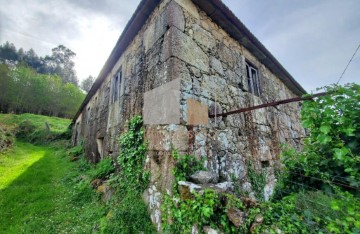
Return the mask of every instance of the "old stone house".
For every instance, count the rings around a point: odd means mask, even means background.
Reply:
[[[267,183],[264,189],[266,198],[271,195],[275,182],[274,171],[276,167],[281,143],[296,145],[304,133],[299,121],[299,103],[294,103],[275,107],[271,107],[225,117],[208,118],[209,113],[215,114],[278,100],[300,96],[306,92],[271,54],[220,0],[143,0],[127,25],[73,121],[73,143],[77,144],[84,139],[86,154],[91,161],[96,162],[107,156],[117,157],[119,149],[117,142],[119,136],[124,129],[126,121],[136,115],[143,115],[145,126],[145,136],[149,145],[148,158],[146,167],[151,171],[151,185],[144,195],[148,201],[152,220],[160,227],[161,215],[160,208],[161,194],[170,190],[173,182],[172,169],[174,161],[171,155],[172,149],[176,149],[181,153],[192,154],[199,158],[204,158],[206,166],[214,176],[214,183],[239,182],[244,190],[251,192],[251,185],[248,180],[246,162],[250,160],[257,168],[268,172]]]

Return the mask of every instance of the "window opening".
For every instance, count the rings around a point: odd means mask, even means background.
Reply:
[[[113,79],[112,96],[112,103],[113,103],[118,100],[119,96],[121,83],[122,77],[122,73],[121,68],[114,77]]]
[[[248,81],[248,88],[249,92],[257,96],[260,96],[261,92],[259,75],[258,70],[258,69],[254,67],[254,66],[247,62],[246,63],[246,69]]]
[[[86,122],[88,125],[91,119],[91,108],[89,107],[88,106],[86,118]]]
[[[104,155],[104,139],[102,136],[101,138],[97,138],[96,141],[97,145],[98,153],[100,157],[100,159],[103,159]]]

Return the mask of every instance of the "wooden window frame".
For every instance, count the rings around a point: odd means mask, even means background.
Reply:
[[[253,65],[250,62],[246,61],[246,71],[248,83],[248,91],[256,96],[260,97],[261,93],[261,85],[260,81],[259,72],[257,68]]]

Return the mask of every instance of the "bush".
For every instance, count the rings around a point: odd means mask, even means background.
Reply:
[[[7,128],[4,126],[0,124],[0,153],[11,147],[13,144],[15,139],[14,135],[11,130],[12,129]]]
[[[114,163],[113,165],[113,160],[109,158],[101,160],[99,163],[96,164],[94,169],[90,171],[91,178],[94,179],[105,179],[109,177],[115,170]]]
[[[360,201],[358,197],[360,184],[360,86],[355,84],[348,84],[343,87],[335,85],[326,88],[328,95],[304,102],[302,113],[302,122],[304,127],[308,129],[310,133],[309,138],[304,141],[303,151],[299,152],[292,148],[286,149],[283,154],[283,168],[279,174],[276,195],[271,203],[266,204],[264,225],[259,228],[259,231],[280,229],[285,232],[300,233],[360,233],[360,209]],[[291,217],[296,217],[292,221]]]

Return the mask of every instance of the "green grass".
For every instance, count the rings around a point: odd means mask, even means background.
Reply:
[[[65,119],[54,117],[45,116],[32,114],[23,114],[19,115],[9,114],[0,114],[0,124],[5,126],[19,139],[29,142],[37,144],[47,144],[50,142],[60,138],[68,138],[71,136],[71,132],[69,128],[71,121],[70,119]]]
[[[45,150],[43,150],[38,147],[34,146],[30,144],[24,143],[19,142],[16,148],[10,151],[5,155],[0,155],[0,190],[5,188],[13,181],[28,169],[32,165],[45,156]]]
[[[79,183],[80,174],[78,170],[78,163],[72,163],[67,159],[65,151],[53,148],[41,146],[35,146],[28,143],[17,142],[14,149],[0,156],[0,179],[1,183],[0,196],[0,233],[82,233],[99,232],[100,228],[100,219],[106,215],[104,207],[88,183]]]
[[[0,125],[11,131],[16,137],[13,147],[0,154],[0,234],[6,233],[141,233],[156,233],[150,220],[147,207],[140,197],[130,192],[126,193],[121,190],[112,174],[115,170],[112,159],[106,159],[95,165],[88,163],[85,159],[82,146],[80,145],[66,151],[69,145],[69,137],[71,133],[68,128],[70,120],[30,114],[15,115],[11,114],[0,114]],[[104,180],[112,178],[113,196],[109,201],[103,202],[100,194],[92,188],[91,183],[95,178]],[[50,131],[45,127],[46,122],[50,127]],[[79,159],[73,162],[69,159]]]
[[[8,125],[14,125],[19,124],[27,120],[31,121],[34,126],[39,129],[44,129],[45,127],[45,123],[46,121],[49,125],[51,130],[51,132],[57,133],[61,133],[65,131],[70,124],[72,120],[62,118],[45,116],[41,115],[29,114],[23,114],[19,115],[11,114],[0,114],[0,122],[1,122]]]

